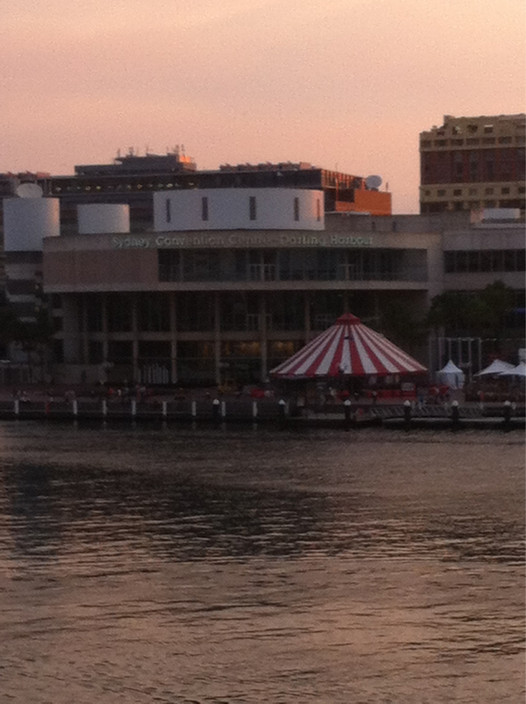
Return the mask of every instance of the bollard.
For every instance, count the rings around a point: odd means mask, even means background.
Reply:
[[[278,403],[280,423],[284,425],[286,420],[287,409],[287,405],[286,401],[282,398],[281,397]]]
[[[107,401],[106,399],[102,399],[102,416],[105,417],[107,416]]]
[[[349,430],[351,423],[351,402],[349,398],[348,398],[343,402],[344,410],[344,427],[346,431]]]
[[[453,430],[458,430],[460,426],[460,411],[458,401],[452,401],[451,416],[451,424]]]
[[[411,421],[412,410],[411,407],[411,402],[408,400],[406,400],[403,405],[404,405],[403,412],[404,410],[404,421],[405,429],[408,430],[410,429]]]
[[[166,418],[167,416],[167,403],[168,402],[164,401],[162,403],[162,414],[163,418]]]
[[[135,417],[136,416],[137,408],[137,403],[136,399],[132,399],[131,402],[131,413],[132,417]]]
[[[220,413],[221,409],[221,405],[219,399],[215,398],[212,402],[212,415],[214,420],[219,420]]]
[[[191,415],[192,419],[195,419],[197,415],[197,404],[195,400],[192,400],[191,403]]]
[[[20,402],[18,398],[17,397],[14,401],[14,412],[15,416],[19,416],[20,408]]]
[[[509,430],[511,426],[512,406],[510,401],[506,400],[504,404],[503,417],[504,417],[503,424],[504,430]]]
[[[223,420],[226,416],[226,402],[224,401],[222,401],[220,406],[221,410],[221,416]]]
[[[257,401],[253,401],[252,404],[252,416],[254,419],[257,418],[258,414],[258,406]]]
[[[75,418],[78,414],[78,403],[77,399],[74,399],[72,403],[72,409],[73,415]]]

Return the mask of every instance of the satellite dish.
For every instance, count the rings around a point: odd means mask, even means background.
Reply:
[[[382,178],[378,175],[370,175],[365,179],[365,183],[367,187],[367,188],[371,189],[376,190],[379,188],[382,183]]]
[[[21,198],[41,198],[43,194],[42,188],[38,184],[29,182],[20,184],[16,189],[16,194]]]

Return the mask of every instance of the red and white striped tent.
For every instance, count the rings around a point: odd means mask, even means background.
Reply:
[[[329,328],[315,338],[286,361],[270,371],[270,376],[279,379],[301,379],[346,376],[367,376],[374,375],[383,376],[399,374],[419,374],[428,371],[422,365],[380,334],[361,323],[360,319],[351,314],[344,314]]]

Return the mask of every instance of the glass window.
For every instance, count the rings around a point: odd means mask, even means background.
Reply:
[[[110,340],[108,343],[108,361],[112,362],[115,364],[131,364],[133,357],[133,345],[131,341],[115,340]]]
[[[158,250],[158,273],[159,281],[177,281],[181,280],[180,265],[181,267],[181,253],[177,250]]]
[[[256,200],[256,196],[250,196],[249,199],[249,218],[252,222],[253,221],[257,219]]]
[[[488,272],[492,271],[492,264],[493,262],[492,251],[480,251],[480,257],[481,265],[480,270],[483,272]]]
[[[201,202],[201,216],[203,221],[208,221],[209,217],[208,206],[208,197],[202,197]]]
[[[300,208],[299,199],[298,197],[294,197],[293,207],[294,215],[294,219],[295,221],[299,221],[300,217]]]
[[[169,331],[170,327],[169,299],[168,294],[152,292],[150,293],[140,293],[138,296],[137,306],[138,318],[138,327],[139,331],[150,331],[154,332]]]
[[[183,281],[210,281],[219,279],[220,265],[220,256],[218,250],[186,250],[184,254],[182,265]]]
[[[226,292],[222,294],[220,301],[220,326],[222,331],[234,331],[259,330],[259,302],[258,295],[254,292]]]
[[[479,251],[467,251],[467,270],[470,272],[478,272],[480,269],[480,255]]]
[[[130,295],[119,293],[112,293],[107,295],[106,300],[106,306],[108,329],[111,332],[131,331],[132,327],[132,300]]]
[[[444,252],[444,270],[446,274],[453,274],[455,270],[455,252]]]
[[[176,310],[178,325],[178,329],[182,332],[193,332],[213,330],[214,326],[214,308],[213,297],[210,293],[204,292],[182,292],[177,295],[176,304]]]
[[[304,319],[305,313],[304,296],[302,292],[288,292],[270,293],[265,301],[270,318],[270,326],[272,330],[303,330],[305,323]]]
[[[511,272],[516,270],[516,250],[504,250],[504,271]]]
[[[102,313],[102,297],[95,294],[88,294],[85,299],[85,325],[88,332],[101,332],[103,327],[102,320],[103,320]]]
[[[90,341],[88,344],[88,364],[99,364],[103,362],[103,349],[102,342],[98,341]]]

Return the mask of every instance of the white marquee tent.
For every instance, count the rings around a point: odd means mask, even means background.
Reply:
[[[521,362],[515,367],[513,367],[507,371],[501,372],[500,376],[509,376],[526,377],[526,362]]]
[[[476,373],[475,376],[494,375],[499,375],[504,372],[508,372],[513,369],[513,365],[509,363],[502,360],[495,359],[489,366]]]
[[[454,361],[450,360],[442,369],[437,372],[437,382],[448,386],[452,389],[459,389],[463,388],[465,376],[463,371],[452,362]]]

